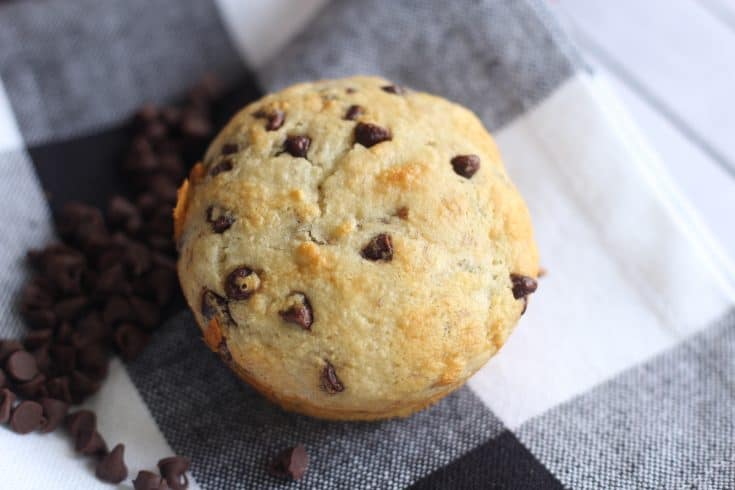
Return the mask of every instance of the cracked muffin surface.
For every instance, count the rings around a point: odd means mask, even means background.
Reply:
[[[539,263],[528,210],[505,171],[493,139],[472,112],[436,96],[405,89],[380,78],[358,77],[296,85],[248,105],[226,125],[181,188],[175,214],[175,230],[179,252],[178,271],[183,291],[210,348],[219,353],[235,372],[272,400],[287,409],[329,419],[375,419],[409,415],[457,389],[501,347],[528,304],[528,295],[535,290]]]

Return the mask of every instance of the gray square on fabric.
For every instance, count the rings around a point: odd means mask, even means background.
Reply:
[[[381,75],[414,88],[442,95],[474,110],[490,130],[497,129],[539,102],[573,74],[579,65],[564,36],[559,33],[546,10],[538,1],[496,0],[454,1],[434,0],[346,0],[329,3],[308,27],[258,73],[266,90],[276,90],[296,82],[361,74]]]
[[[568,487],[578,489],[729,489],[735,489],[735,312],[731,311],[723,320],[671,350],[644,364],[628,371],[597,388],[524,424],[517,435],[533,453]]]
[[[145,102],[167,100],[171,95],[185,92],[206,73],[213,72],[227,81],[243,75],[244,67],[221,22],[217,8],[212,0],[129,0],[123,1],[76,0],[70,1],[19,2],[5,5],[0,16],[0,73],[27,146],[64,139],[102,129],[126,119],[132,111]]]

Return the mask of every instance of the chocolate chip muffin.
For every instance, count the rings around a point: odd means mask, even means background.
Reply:
[[[402,88],[380,78],[357,77],[296,85],[247,106],[222,130],[181,188],[175,212],[176,238],[180,253],[178,268],[182,289],[210,348],[218,353],[231,368],[263,394],[286,409],[326,419],[363,420],[404,416],[423,408],[458,388],[501,347],[527,307],[527,296],[537,288],[538,260],[528,210],[504,169],[494,141],[473,113],[441,98]]]

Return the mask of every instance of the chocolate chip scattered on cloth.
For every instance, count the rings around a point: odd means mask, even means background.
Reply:
[[[126,479],[128,471],[124,461],[124,444],[118,444],[97,463],[95,474],[100,480],[111,483],[119,483]]]
[[[0,77],[4,104],[0,104],[0,224],[7,239],[0,251],[3,285],[0,289],[0,338],[21,339],[28,330],[39,333],[26,346],[0,343],[0,366],[9,384],[16,383],[5,369],[6,356],[25,347],[43,373],[55,363],[43,339],[51,327],[62,345],[75,346],[75,369],[42,382],[74,399],[74,370],[101,381],[100,390],[84,403],[98,414],[96,430],[112,446],[125,443],[126,487],[166,489],[155,464],[162,456],[179,453],[191,458],[188,488],[405,488],[729,488],[735,479],[732,438],[732,385],[728,380],[735,341],[733,267],[683,209],[687,208],[635,128],[580,62],[541,0],[422,1],[348,0],[329,2],[307,21],[294,2],[288,10],[288,26],[273,1],[275,25],[243,3],[184,0],[108,2],[49,1],[0,3]],[[283,412],[238,380],[201,339],[192,316],[180,303],[160,312],[161,328],[136,325],[152,337],[135,361],[111,361],[87,340],[111,336],[99,298],[90,298],[98,314],[69,321],[82,300],[59,303],[40,286],[29,292],[27,313],[18,309],[22,288],[37,274],[23,264],[28,249],[42,249],[55,240],[52,220],[69,200],[95,205],[106,222],[110,197],[123,194],[138,210],[110,202],[113,227],[173,254],[169,204],[176,196],[172,177],[202,157],[202,148],[179,148],[182,135],[199,136],[207,129],[200,112],[142,110],[135,119],[147,136],[139,141],[128,123],[140,106],[181,100],[206,71],[222,79],[226,94],[210,110],[216,131],[244,104],[298,82],[363,74],[381,76],[408,90],[382,90],[398,106],[414,91],[436,93],[473,110],[495,137],[509,173],[530,207],[543,266],[551,272],[538,283],[539,292],[524,296],[530,284],[522,279],[515,291],[529,305],[519,327],[497,356],[464,387],[411,418],[376,423],[330,423]],[[12,447],[13,458],[0,458],[2,480],[21,488],[111,488],[96,478],[89,458],[75,455],[66,429],[17,435],[5,422],[0,429],[0,447]],[[315,172],[321,158],[319,126],[287,133],[289,111],[281,107],[258,118],[265,134],[283,134],[273,153],[283,152],[286,135],[309,137],[306,159],[284,152],[278,157],[304,172]],[[145,292],[145,301],[161,304],[177,285],[167,269],[125,286],[116,270],[102,278],[103,289],[129,303],[128,287]],[[78,298],[91,278],[74,255],[53,260],[46,271],[64,298]],[[270,474],[269,464],[283,449],[300,444],[309,450],[309,467],[301,480],[288,482]],[[94,261],[106,268],[123,262],[127,274],[153,264],[166,268],[160,257],[110,251]],[[91,253],[101,246],[98,214],[71,209],[85,224],[81,234],[62,228],[62,236],[82,240]],[[320,326],[318,303],[306,290],[292,290],[305,295],[314,311],[309,330],[302,310],[283,320],[282,328],[308,337]],[[483,159],[474,174],[471,160],[452,165],[451,157],[477,154],[459,147],[445,162],[456,180],[470,187],[488,168]],[[351,127],[362,121],[382,127],[368,104],[345,105],[336,117]],[[240,215],[230,224],[225,209],[208,223],[212,239],[221,238],[245,223]],[[373,236],[355,245],[355,261],[383,269],[397,260],[401,243],[392,239],[392,260],[369,261],[359,254]],[[219,289],[207,295],[209,311],[227,316],[227,296]],[[351,389],[334,358],[334,376],[321,371],[328,387]],[[106,315],[113,327],[129,321],[116,298]],[[205,178],[226,179],[238,169],[226,159]],[[399,208],[386,221],[423,219],[414,209]],[[360,149],[376,152],[389,141],[371,143],[379,132],[370,130]],[[300,303],[294,297],[271,306],[274,317]],[[269,279],[254,262],[232,264],[251,268],[265,288]],[[225,157],[240,153],[243,140],[222,148]],[[329,237],[312,232],[315,246],[329,247]],[[458,273],[471,273],[472,261],[456,265]],[[352,86],[338,97],[359,95]],[[230,351],[226,342],[219,343],[218,354]],[[85,336],[73,335],[82,323]]]
[[[297,446],[285,449],[276,456],[271,463],[270,468],[271,473],[276,476],[296,480],[302,479],[308,467],[309,460],[308,453],[303,445],[297,445]]]
[[[170,487],[174,490],[185,490],[188,486],[188,479],[186,474],[189,470],[192,461],[189,458],[180,456],[174,456],[161,459],[157,465],[161,475],[166,481],[169,487]]]

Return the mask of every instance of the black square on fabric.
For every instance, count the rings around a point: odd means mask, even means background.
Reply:
[[[465,454],[451,463],[421,479],[410,488],[417,490],[440,489],[487,490],[545,490],[564,489],[562,485],[534,456],[516,437],[513,433],[506,429],[491,440]]]

